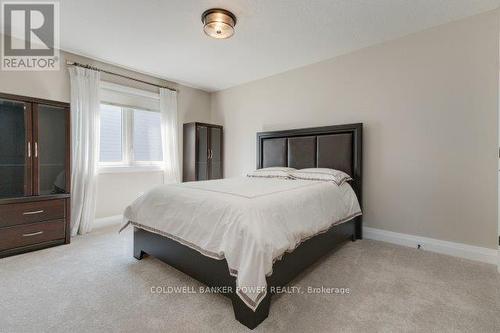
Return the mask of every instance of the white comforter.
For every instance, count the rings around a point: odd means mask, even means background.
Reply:
[[[243,177],[237,178],[158,186],[142,196],[125,209],[123,230],[128,224],[169,237],[200,252],[204,255],[217,259],[226,258],[231,275],[236,276],[237,294],[254,311],[266,294],[266,276],[272,274],[273,262],[281,257],[286,251],[291,251],[305,240],[328,229],[333,225],[347,221],[361,214],[359,203],[350,185],[346,183],[339,187],[332,182]]]

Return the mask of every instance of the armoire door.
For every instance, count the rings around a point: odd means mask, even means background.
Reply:
[[[208,180],[209,178],[209,128],[206,126],[196,126],[196,138],[197,142],[196,147],[196,180]]]
[[[210,175],[209,179],[218,179],[222,178],[222,129],[218,127],[210,127],[209,132],[210,137],[209,140],[209,158],[210,166],[209,164]]]
[[[34,168],[35,172],[34,193],[37,195],[46,195],[62,193],[69,193],[69,180],[67,176],[69,160],[69,134],[68,130],[69,118],[69,110],[64,107],[40,104],[36,104],[33,111],[34,137]]]
[[[0,98],[0,198],[7,198],[27,196],[32,194],[32,136],[31,104],[19,101]]]

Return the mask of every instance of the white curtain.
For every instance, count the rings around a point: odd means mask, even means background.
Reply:
[[[161,129],[162,145],[164,165],[164,183],[176,183],[180,182],[180,174],[178,142],[177,92],[162,88],[160,88],[160,102],[161,124]]]
[[[71,198],[71,235],[90,233],[95,216],[97,175],[97,165],[99,157],[100,125],[99,116],[100,100],[100,72],[78,67],[70,67],[71,95],[72,150]]]

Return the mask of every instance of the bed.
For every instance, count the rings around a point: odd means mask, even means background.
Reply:
[[[360,208],[362,181],[362,123],[313,128],[257,133],[257,169],[280,166],[300,169],[314,167],[330,168],[345,171],[353,180],[340,186],[331,183],[318,181],[244,177],[212,181],[194,182],[156,187],[129,206],[125,212],[126,222],[122,229],[129,225],[134,225],[134,257],[140,260],[146,253],[163,261],[209,286],[225,290],[223,294],[231,299],[236,319],[252,330],[268,316],[273,291],[287,284],[302,271],[318,259],[344,242],[362,238],[362,220]]]

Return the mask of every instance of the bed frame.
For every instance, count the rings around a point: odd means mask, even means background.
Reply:
[[[346,241],[362,238],[362,217],[360,216],[347,222],[334,226],[327,231],[305,241],[292,252],[284,255],[281,260],[275,262],[273,266],[273,274],[267,277],[268,293],[259,305],[255,312],[246,306],[236,294],[235,278],[230,275],[226,260],[218,260],[207,257],[192,249],[166,237],[134,227],[134,257],[140,261],[147,253],[211,287],[226,287],[234,292],[223,294],[231,299],[236,319],[249,328],[254,329],[268,316],[272,296],[271,287],[284,287],[304,270],[320,258]],[[257,133],[257,168],[276,166],[287,166],[296,168],[321,167],[338,169],[348,173],[353,179],[351,184],[361,204],[362,200],[362,123],[353,124]]]

